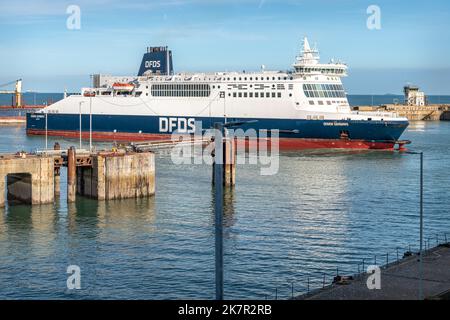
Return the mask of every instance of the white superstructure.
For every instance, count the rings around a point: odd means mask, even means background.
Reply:
[[[203,128],[212,126],[214,122],[221,121],[250,119],[254,123],[253,128],[259,130],[279,130],[286,133],[286,138],[331,140],[338,139],[361,141],[382,142],[380,148],[390,147],[382,141],[389,141],[389,145],[398,139],[408,124],[407,119],[388,112],[353,112],[350,108],[341,78],[347,75],[347,66],[340,62],[320,63],[318,51],[311,48],[305,37],[301,55],[296,58],[291,71],[267,71],[263,68],[257,72],[173,73],[171,51],[164,47],[151,47],[144,55],[138,77],[125,77],[93,76],[98,88],[84,88],[80,95],[72,95],[40,111],[54,115],[52,123],[54,132],[69,131],[74,132],[79,125],[75,117],[80,114],[94,115],[93,130],[105,134],[113,133],[115,138],[121,132],[125,138],[135,133],[142,134],[166,134],[182,129],[188,133],[193,131],[193,126],[188,130],[186,124],[201,121]],[[42,131],[42,126],[37,115],[31,115],[27,123],[27,133],[38,133]],[[369,147],[375,147],[372,143]]]
[[[318,51],[310,48],[307,38],[303,42],[303,51],[293,64],[294,70],[290,72],[265,71],[257,72],[226,72],[165,75],[154,75],[139,77],[112,77],[109,82],[107,76],[102,79],[103,88],[83,88],[81,96],[73,95],[64,100],[47,107],[43,112],[58,113],[79,113],[78,103],[83,101],[82,112],[86,112],[88,105],[92,103],[92,112],[96,114],[123,114],[148,115],[218,117],[237,118],[248,117],[252,118],[309,119],[370,119],[375,120],[380,119],[396,118],[395,114],[383,113],[359,114],[351,111],[341,80],[346,74],[347,66],[342,63],[331,62],[326,64],[319,63]],[[119,78],[135,85],[133,91],[121,91],[114,88],[114,84]],[[94,92],[96,97],[86,97],[86,92]]]

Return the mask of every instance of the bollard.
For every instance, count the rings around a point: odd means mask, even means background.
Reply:
[[[339,276],[339,269],[337,266],[336,271],[336,275]]]
[[[68,156],[67,167],[68,165],[67,174],[67,202],[75,202],[76,198],[76,151],[74,147],[72,145],[68,151]]]
[[[374,259],[374,265],[377,265],[377,257],[375,254]]]
[[[399,253],[398,246],[396,249],[397,263],[399,262]]]

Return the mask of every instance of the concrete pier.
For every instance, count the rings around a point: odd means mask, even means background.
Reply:
[[[382,288],[369,290],[367,286],[367,280],[369,275],[365,274],[360,276],[346,284],[334,284],[307,295],[298,297],[297,299],[314,300],[415,300],[419,299],[420,274],[419,263],[419,256],[414,254],[397,262],[392,263],[385,268],[381,269],[380,282]],[[443,295],[450,290],[450,243],[424,251],[422,284],[423,288],[423,298],[428,299],[438,299]]]
[[[0,155],[0,207],[5,206],[5,188],[7,188],[7,200],[15,200],[31,204],[37,204],[52,203],[54,200],[54,161],[52,156],[45,156],[27,155],[23,153],[19,153],[16,155]]]
[[[59,195],[60,181],[60,168],[67,165],[67,202],[74,202],[77,195],[84,196],[100,200],[105,200],[146,197],[155,194],[155,157],[153,152],[104,151],[92,154],[82,150],[78,152],[72,146],[66,153],[56,149],[52,151],[47,151],[40,155],[34,154],[19,153],[15,155],[0,155],[0,207],[5,205],[6,200],[10,203],[17,202],[21,203],[36,204],[53,203],[55,195]],[[7,188],[7,200],[4,196]]]
[[[106,200],[130,198],[137,198],[150,196],[155,193],[155,162],[154,153],[144,153],[122,154],[118,155],[109,153],[100,153],[93,156],[92,163],[92,167],[77,167],[77,194],[84,196],[101,200]]]

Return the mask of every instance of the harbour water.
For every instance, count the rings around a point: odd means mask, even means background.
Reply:
[[[225,298],[248,299],[274,298],[276,287],[278,298],[290,298],[292,282],[296,293],[305,290],[307,276],[311,278],[311,287],[321,285],[324,272],[328,283],[338,267],[340,274],[355,273],[363,258],[372,263],[377,255],[379,264],[384,262],[387,252],[393,260],[399,247],[400,255],[410,247],[417,248],[419,233],[419,159],[416,155],[382,151],[315,151],[281,152],[279,173],[274,176],[261,176],[257,165],[242,165],[237,167],[237,182],[234,191],[226,193],[224,227]],[[156,197],[145,199],[101,202],[80,198],[73,204],[66,204],[66,185],[62,183],[62,196],[56,204],[39,206],[11,206],[0,210],[0,298],[61,299],[210,299],[214,297],[214,201],[211,183],[211,168],[207,165],[174,165],[168,153],[164,152],[157,155],[157,174]],[[450,122],[412,122],[402,138],[412,140],[411,150],[425,152],[425,238],[433,243],[437,235],[442,238],[447,231],[450,237],[450,207],[448,187],[450,183]],[[29,151],[44,147],[44,137],[27,137],[23,126],[0,127],[0,152]],[[67,268],[70,264],[81,267],[81,290],[66,290]],[[78,140],[52,139],[48,143],[59,141],[63,148],[78,144]],[[65,181],[65,169],[61,181]],[[102,143],[98,147],[111,145]]]

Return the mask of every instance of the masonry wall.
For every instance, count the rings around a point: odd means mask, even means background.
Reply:
[[[113,155],[104,155],[100,154],[93,157],[93,164],[92,168],[78,168],[77,175],[77,190],[78,194],[94,198],[100,200],[106,200],[145,197],[155,194],[155,158],[153,153],[131,153],[133,154]]]
[[[25,179],[16,185],[11,188],[10,192],[15,193],[25,189],[24,184],[31,183],[31,198],[29,202],[32,204],[37,204],[52,203],[54,200],[54,162],[52,157],[28,156],[24,158],[12,156],[5,157],[0,157],[0,207],[5,206],[5,188],[7,187],[6,182],[8,174],[31,174],[31,179]],[[18,194],[16,198],[22,198],[27,194]]]

